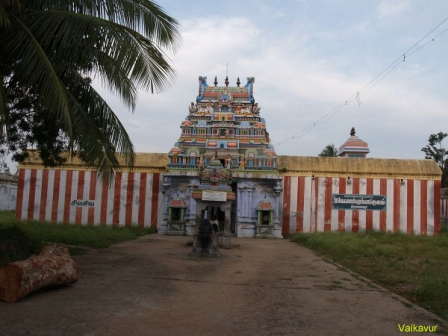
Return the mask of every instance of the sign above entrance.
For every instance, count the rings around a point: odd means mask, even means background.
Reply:
[[[211,201],[226,202],[227,198],[227,194],[226,192],[212,191],[208,191],[204,190],[203,192],[202,190],[202,200],[205,201]]]

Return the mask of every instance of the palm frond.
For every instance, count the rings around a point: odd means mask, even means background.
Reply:
[[[147,38],[153,40],[156,45],[166,48],[175,52],[180,45],[181,39],[179,24],[175,19],[171,17],[158,5],[154,1],[146,0],[112,0],[108,1],[100,0],[27,0],[29,8],[34,8],[39,10],[52,11],[50,10],[78,13],[105,19],[112,22],[125,26],[141,33]]]
[[[122,159],[125,166],[132,167],[134,162],[134,149],[131,140],[122,124],[108,105],[91,85],[80,76],[77,72],[73,71],[66,74],[63,80],[69,81],[73,86],[74,82],[76,87],[68,93],[72,104],[75,118],[76,141],[82,152],[82,159],[91,167],[99,168],[104,178],[108,181],[113,175],[114,171],[119,170],[122,163],[118,158]],[[79,96],[75,96],[73,92],[79,93]]]
[[[11,23],[10,21],[9,14],[11,12],[17,12],[21,10],[21,5],[19,0],[0,0],[0,28],[7,27],[9,27]]]
[[[167,56],[148,39],[131,29],[103,19],[75,13],[64,13],[51,11],[29,13],[26,20],[26,24],[40,42],[43,48],[55,58],[63,60],[71,64],[76,64],[78,70],[86,72],[93,71],[95,75],[107,75],[107,81],[114,77],[114,71],[120,71],[119,78],[125,74],[141,89],[159,92],[166,90],[174,79],[175,72],[166,60]],[[111,83],[107,83],[108,88],[119,94],[121,90]],[[130,97],[122,96],[123,101],[129,102]],[[102,72],[106,68],[108,69],[107,73]]]
[[[0,28],[6,27],[10,25],[10,21],[8,16],[8,12],[3,5],[2,1],[1,3],[0,1]]]
[[[1,81],[0,90],[0,136],[3,136],[4,134],[5,127],[7,123],[8,117],[8,111],[6,94],[5,89],[3,85],[3,76],[0,76],[0,83]]]
[[[163,50],[176,51],[180,44],[179,24],[154,2],[149,0],[0,0],[0,61],[13,66],[11,75],[17,88],[25,88],[21,91],[39,98],[38,104],[47,110],[61,124],[70,141],[69,148],[74,144],[79,148],[83,160],[91,167],[99,170],[106,179],[110,179],[123,161],[125,165],[133,167],[134,150],[130,137],[110,107],[91,85],[89,76],[99,77],[101,83],[113,93],[119,95],[123,103],[133,111],[135,107],[138,88],[159,92],[169,87],[174,79],[175,72]],[[2,86],[0,93],[0,117],[7,116],[8,96]]]
[[[55,72],[50,60],[38,41],[33,34],[28,28],[19,18],[15,17],[10,29],[2,35],[3,39],[5,43],[4,48],[9,51],[9,55],[3,55],[6,60],[15,58],[21,60],[15,69],[14,75],[19,84],[27,86],[32,90],[39,92],[39,98],[42,104],[48,107],[54,113],[54,117],[63,120],[65,127],[64,131],[71,135],[73,129],[72,120],[73,118],[70,104],[66,95],[66,91],[64,86]]]

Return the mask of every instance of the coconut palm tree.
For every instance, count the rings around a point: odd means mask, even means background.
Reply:
[[[337,155],[338,150],[335,146],[334,144],[329,144],[324,148],[318,156],[327,157],[336,157]]]
[[[111,177],[119,165],[120,156],[124,165],[133,166],[134,150],[128,134],[108,104],[92,86],[90,77],[99,78],[101,83],[120,98],[124,105],[132,111],[135,107],[138,88],[159,92],[167,88],[173,80],[175,72],[168,63],[165,51],[175,52],[179,45],[180,37],[178,22],[153,1],[145,0],[0,0],[0,75],[2,82],[0,89],[0,118],[3,134],[7,132],[9,116],[14,104],[11,94],[18,88],[34,99],[33,108],[36,113],[45,113],[46,117],[57,122],[67,140],[68,148],[71,153],[78,152],[87,165],[100,171],[106,178]]]

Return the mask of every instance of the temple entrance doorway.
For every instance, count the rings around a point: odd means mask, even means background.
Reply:
[[[209,205],[202,209],[201,212],[201,219],[202,217],[201,223],[203,219],[209,219],[212,223],[217,220],[218,224],[219,231],[224,231],[225,219],[225,211],[221,210],[221,206],[215,206]]]

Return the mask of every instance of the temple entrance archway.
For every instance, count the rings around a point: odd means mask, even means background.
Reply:
[[[219,231],[224,231],[225,222],[226,216],[225,211],[221,209],[221,205],[206,205],[201,211],[201,222],[205,219],[209,219],[212,223],[216,220],[218,221],[218,225]]]
[[[231,209],[232,201],[220,202],[197,200],[196,203],[196,230],[205,218],[206,218],[213,222],[216,219],[218,223],[218,231],[223,233],[218,235],[218,240],[219,244],[225,247],[230,247],[231,245],[230,239],[231,233]]]

